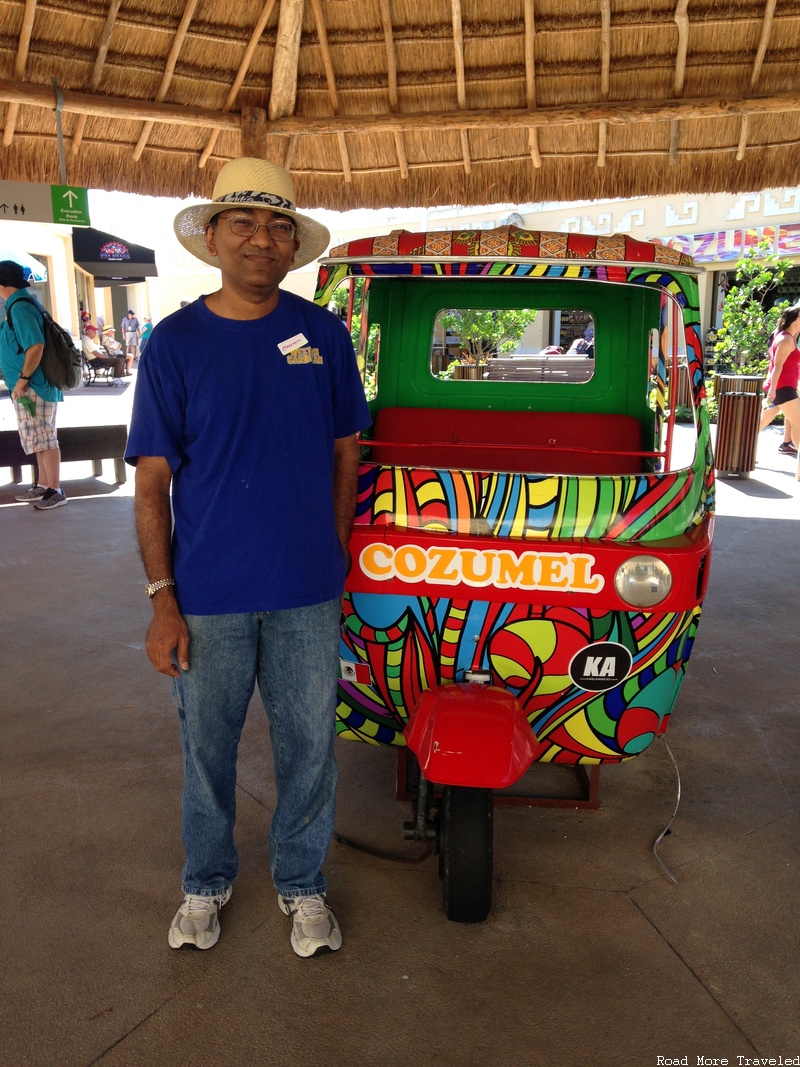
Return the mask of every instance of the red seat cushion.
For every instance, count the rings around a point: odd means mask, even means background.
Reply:
[[[601,413],[508,411],[396,407],[380,409],[375,418],[372,459],[380,464],[482,470],[576,474],[619,474],[636,472],[642,469],[641,457],[608,453],[641,451],[641,425],[633,416]]]

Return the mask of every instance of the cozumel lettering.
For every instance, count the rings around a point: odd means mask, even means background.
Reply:
[[[377,581],[399,580],[404,582],[454,586],[462,583],[470,586],[526,589],[543,588],[570,592],[599,593],[605,583],[602,575],[591,573],[596,558],[589,554],[554,553],[527,551],[518,554],[508,549],[481,550],[435,545],[426,549],[414,544],[406,544],[396,547],[383,543],[372,543],[363,549],[359,557],[360,568],[367,577]]]
[[[291,351],[287,356],[287,363],[291,365],[314,363],[315,364],[321,364],[324,362],[318,348],[305,347]]]

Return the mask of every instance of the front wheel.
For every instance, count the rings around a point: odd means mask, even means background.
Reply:
[[[487,918],[491,906],[493,859],[492,823],[493,805],[493,792],[489,789],[446,786],[443,795],[439,826],[440,872],[443,881],[445,910],[449,920],[466,923],[481,922]]]

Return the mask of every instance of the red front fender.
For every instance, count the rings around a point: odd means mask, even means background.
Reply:
[[[486,788],[504,788],[516,782],[526,772],[541,749],[518,701],[504,689],[479,684],[459,683],[432,687],[424,692],[404,731],[406,743],[418,759],[422,773],[429,781],[440,784]]]

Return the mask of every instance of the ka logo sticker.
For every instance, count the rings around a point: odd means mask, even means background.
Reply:
[[[614,642],[600,642],[588,646],[575,654],[569,665],[569,675],[575,685],[587,691],[601,692],[611,689],[623,681],[629,674],[632,664],[632,655],[625,646]]]

